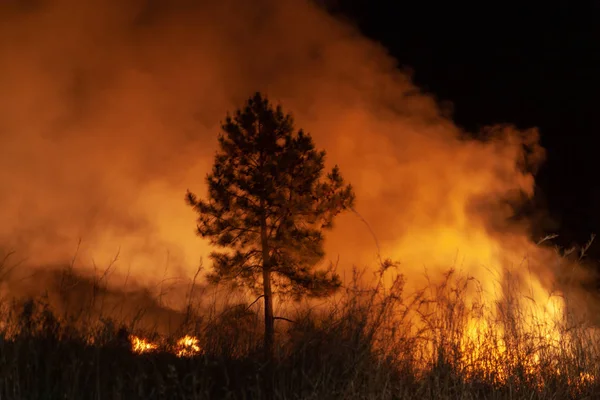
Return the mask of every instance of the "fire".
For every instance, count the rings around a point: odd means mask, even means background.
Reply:
[[[180,357],[190,357],[199,354],[201,349],[198,343],[198,338],[188,335],[186,335],[177,341],[176,350],[176,355]]]
[[[192,357],[201,353],[201,349],[198,338],[190,335],[186,335],[177,340],[175,346],[164,346],[165,349],[180,357]],[[130,342],[134,353],[141,354],[156,351],[159,349],[159,343],[151,341],[148,339],[134,335],[130,335]]]
[[[140,354],[154,351],[158,348],[157,344],[149,341],[149,340],[133,335],[130,336],[130,341],[132,345],[132,350],[136,353]]]

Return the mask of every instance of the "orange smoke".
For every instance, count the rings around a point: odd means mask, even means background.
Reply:
[[[548,301],[547,291],[558,262],[553,252],[536,246],[529,238],[526,224],[510,222],[514,204],[534,194],[533,172],[544,156],[535,130],[522,131],[510,126],[489,127],[485,141],[472,140],[444,114],[434,99],[418,89],[381,47],[309,2],[298,0],[195,2],[180,0],[171,2],[54,0],[23,7],[20,2],[6,2],[0,6],[0,173],[0,245],[5,251],[16,250],[29,266],[70,264],[80,238],[82,242],[75,264],[78,269],[105,268],[119,251],[114,273],[150,286],[174,276],[191,277],[209,247],[194,235],[195,216],[182,200],[186,189],[204,192],[204,177],[212,162],[220,121],[258,89],[293,113],[298,126],[312,133],[319,147],[328,150],[328,161],[339,164],[345,177],[357,189],[358,209],[377,236],[382,255],[399,261],[413,288],[421,288],[425,271],[433,278],[452,267],[478,280],[490,305],[501,298],[500,283],[507,271],[525,278],[523,286],[538,303],[533,315],[554,319],[561,313],[562,304]],[[340,268],[377,264],[377,247],[370,232],[355,215],[347,214],[338,221],[337,228],[327,238],[328,259],[340,258]]]

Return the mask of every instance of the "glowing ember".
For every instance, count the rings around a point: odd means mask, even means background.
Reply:
[[[589,373],[583,372],[581,372],[578,377],[578,378],[575,383],[575,386],[579,386],[591,384],[595,382],[596,380],[595,376]],[[569,382],[572,383],[574,382]]]

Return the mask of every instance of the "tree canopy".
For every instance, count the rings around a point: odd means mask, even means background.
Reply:
[[[331,229],[335,215],[353,205],[354,195],[351,185],[345,185],[337,165],[324,176],[325,152],[316,150],[312,137],[302,130],[295,131],[293,117],[283,112],[281,106],[274,107],[262,94],[256,93],[241,110],[226,118],[218,139],[219,147],[211,173],[207,175],[208,200],[200,200],[191,192],[187,192],[187,201],[199,214],[197,230],[199,235],[210,240],[211,244],[227,250],[212,252],[213,270],[209,277],[213,282],[233,281],[259,292],[263,289],[260,280],[264,266],[268,264],[278,291],[299,295],[322,296],[339,287],[339,277],[326,270],[314,270],[315,265],[323,259],[323,229]],[[263,245],[268,245],[268,253],[263,252]]]

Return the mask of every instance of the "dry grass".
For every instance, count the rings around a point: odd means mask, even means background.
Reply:
[[[278,321],[277,363],[274,368],[273,383],[276,399],[591,399],[600,397],[600,368],[600,361],[595,331],[573,324],[556,326],[565,340],[549,341],[542,332],[523,328],[526,316],[516,291],[507,291],[493,323],[503,325],[502,331],[489,326],[467,341],[464,333],[474,317],[489,318],[484,302],[477,297],[477,282],[459,277],[450,271],[442,282],[417,293],[406,294],[404,277],[398,276],[391,285],[366,288],[359,284],[360,276],[336,298],[317,308],[305,305],[287,313],[288,321]],[[188,306],[184,332],[175,332],[172,336],[159,338],[156,332],[140,331],[133,321],[59,317],[43,298],[21,303],[5,304],[5,327],[0,336],[0,399],[263,399],[261,382],[265,368],[261,361],[261,311],[247,304],[236,304],[192,314]],[[194,357],[177,357],[172,350],[176,339],[183,333],[195,334],[203,351]],[[160,341],[157,351],[139,355],[132,351],[128,336],[132,333]]]

